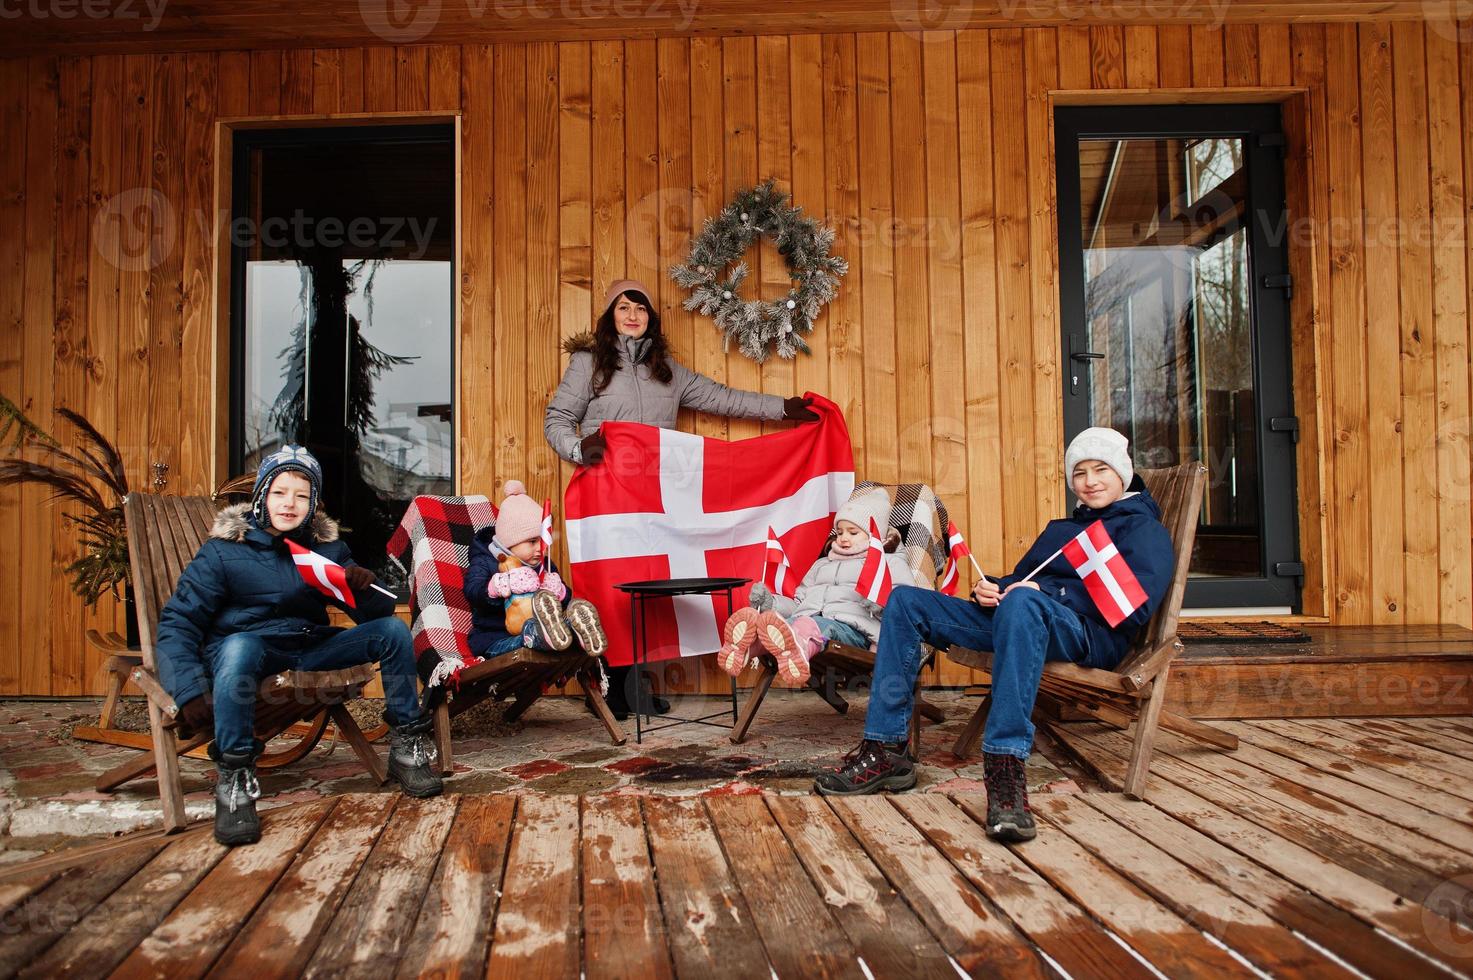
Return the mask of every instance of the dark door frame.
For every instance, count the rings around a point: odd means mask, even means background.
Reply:
[[[1081,138],[1157,139],[1217,136],[1242,138],[1249,189],[1248,234],[1258,463],[1260,478],[1261,569],[1258,577],[1190,578],[1184,604],[1190,607],[1287,606],[1298,613],[1303,569],[1299,556],[1296,497],[1295,446],[1299,435],[1294,420],[1283,148],[1280,106],[1273,104],[1165,106],[1061,106],[1055,108],[1056,169],[1059,243],[1063,419],[1066,441],[1088,425],[1090,400],[1089,363],[1071,364],[1071,353],[1086,351],[1087,332],[1084,320],[1084,283],[1078,143]],[[1070,383],[1075,372],[1084,375],[1077,387]]]

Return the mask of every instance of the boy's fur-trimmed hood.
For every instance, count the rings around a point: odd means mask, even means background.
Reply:
[[[253,526],[250,520],[251,506],[248,502],[229,506],[217,513],[210,534],[210,538],[241,543]],[[339,540],[339,524],[319,509],[312,519],[312,538],[315,543],[325,543]]]

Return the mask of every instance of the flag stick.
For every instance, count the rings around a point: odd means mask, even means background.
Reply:
[[[370,583],[370,587],[383,594],[397,600],[397,595],[390,590],[380,586],[375,583]]]
[[[969,552],[968,557],[979,578],[985,577],[985,576],[973,555]]]
[[[1062,547],[1052,554],[1041,563],[1026,576],[1016,584],[1022,584],[1028,582],[1055,558],[1059,556],[1062,552]]]

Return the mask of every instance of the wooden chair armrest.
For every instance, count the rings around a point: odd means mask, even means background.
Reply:
[[[162,686],[154,672],[141,665],[133,668],[128,677],[171,721],[177,717],[179,708],[173,699]]]
[[[1142,691],[1176,655],[1184,649],[1180,640],[1174,633],[1150,651],[1129,659],[1117,668],[1116,673],[1121,678],[1125,690],[1132,692]]]

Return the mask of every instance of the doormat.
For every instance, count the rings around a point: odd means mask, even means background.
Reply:
[[[1307,642],[1311,639],[1306,632],[1295,628],[1265,621],[1257,622],[1224,622],[1179,620],[1178,625],[1178,637],[1186,643],[1300,643]]]

